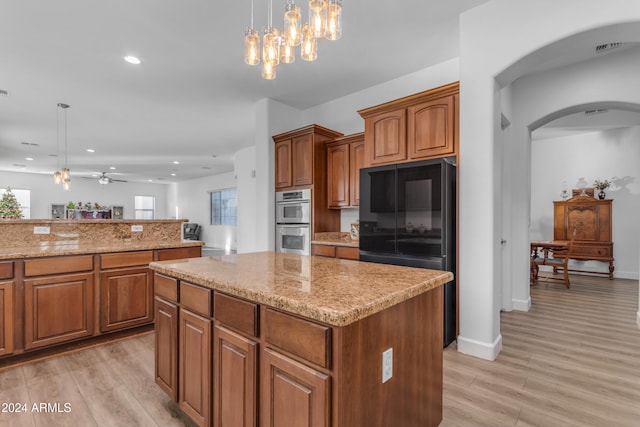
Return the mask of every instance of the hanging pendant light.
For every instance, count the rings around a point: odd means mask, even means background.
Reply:
[[[290,43],[288,35],[284,31],[280,37],[281,42],[280,43],[280,60],[282,63],[289,64],[295,62],[295,55],[294,46]]]
[[[288,39],[288,43],[292,46],[298,46],[301,42],[301,16],[300,7],[295,4],[294,0],[288,0],[285,5],[284,22],[284,28],[283,33]]]
[[[319,38],[325,37],[327,16],[326,17],[327,5],[327,0],[309,0],[309,25],[314,37]]]
[[[257,65],[260,61],[260,38],[258,32],[254,28],[253,16],[254,14],[253,0],[251,2],[251,26],[245,30],[245,50],[244,61],[249,65]]]
[[[67,110],[70,106],[68,104],[60,103],[59,102],[58,107],[64,109],[64,154],[65,158],[61,176],[62,181],[64,190],[69,190],[70,184],[70,171],[67,165],[68,157],[68,129]]]
[[[272,80],[276,78],[276,67],[271,64],[267,62],[263,62],[262,71],[262,77],[267,80]]]
[[[342,31],[342,20],[341,22],[342,13],[341,0],[328,0],[327,17],[327,26],[326,31],[325,38],[329,40],[337,40],[341,37]]]
[[[315,61],[317,58],[317,39],[314,37],[309,25],[308,24],[304,24],[301,31],[302,32],[301,53],[301,58],[306,61]]]

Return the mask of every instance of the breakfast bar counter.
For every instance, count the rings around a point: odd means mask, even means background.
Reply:
[[[155,271],[156,383],[199,425],[228,425],[233,420],[245,420],[241,425],[282,426],[373,426],[406,425],[437,426],[442,418],[442,285],[454,278],[449,272],[386,265],[324,257],[265,252],[153,262],[149,266]]]

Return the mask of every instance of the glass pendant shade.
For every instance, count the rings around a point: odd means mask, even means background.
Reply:
[[[276,66],[273,65],[267,62],[263,62],[262,71],[262,76],[263,78],[268,80],[272,80],[276,78]]]
[[[309,0],[309,24],[314,37],[320,38],[325,36],[327,19],[326,13],[327,11],[327,2],[323,0]]]
[[[53,175],[54,175],[54,180],[55,184],[60,184],[62,181],[62,175],[60,171],[56,171]]]
[[[281,36],[280,53],[280,62],[288,64],[295,62],[295,56],[294,47],[290,43],[287,35],[284,32]]]
[[[66,191],[68,191],[70,188],[70,179],[68,180],[63,181],[63,189]]]
[[[278,65],[280,60],[280,39],[278,30],[275,28],[265,28],[263,38],[263,62],[268,63],[274,67]],[[274,72],[275,75],[275,69]]]
[[[300,44],[301,40],[300,28],[301,24],[301,17],[300,8],[292,2],[285,4],[284,25],[284,29],[283,33],[287,36],[289,44],[292,46],[297,46]]]
[[[306,24],[302,27],[301,58],[306,61],[315,61],[317,58],[317,40],[314,36],[308,24]]]
[[[64,168],[62,171],[62,179],[65,183],[66,182],[70,180],[70,171],[68,168]]]
[[[247,28],[245,32],[245,53],[244,60],[246,64],[251,65],[255,65],[259,64],[260,60],[260,39],[257,31],[251,28]]]
[[[342,24],[341,19],[342,15],[341,0],[328,0],[327,17],[327,21],[325,38],[329,40],[337,40],[341,37],[342,31]]]

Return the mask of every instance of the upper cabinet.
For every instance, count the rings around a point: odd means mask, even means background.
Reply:
[[[458,138],[458,99],[459,83],[454,83],[359,111],[360,115],[365,119],[364,150],[365,166],[371,166],[405,162],[438,157],[456,155]]]
[[[275,144],[275,191],[281,191],[301,187],[308,187],[316,184],[316,180],[324,180],[325,160],[325,150],[324,143],[328,140],[342,136],[342,134],[317,125],[312,125],[296,130],[273,136]]]
[[[364,133],[360,133],[337,139],[327,144],[327,202],[329,208],[355,207],[359,205],[359,171],[364,165]]]

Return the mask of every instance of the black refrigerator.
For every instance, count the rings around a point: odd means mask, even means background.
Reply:
[[[360,169],[360,238],[359,245],[361,261],[373,262],[449,271],[456,273],[455,256],[456,190],[456,177],[455,158],[436,159]],[[455,280],[444,285],[444,347],[456,339],[456,285]]]

